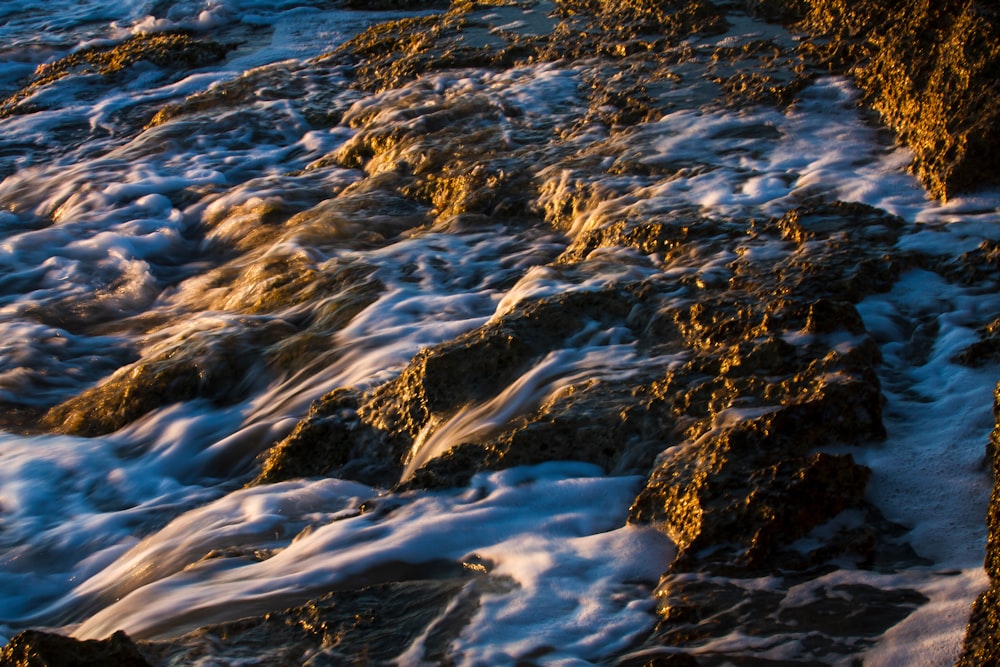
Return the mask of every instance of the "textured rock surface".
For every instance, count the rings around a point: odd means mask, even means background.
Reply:
[[[356,590],[331,593],[304,605],[221,625],[208,626],[168,642],[142,643],[142,649],[156,664],[190,664],[203,656],[220,653],[220,646],[231,660],[251,660],[257,663],[288,665],[304,663],[338,665],[365,664],[385,664],[403,653],[417,637],[425,633],[424,660],[436,662],[444,657],[447,645],[466,618],[478,608],[480,595],[489,591],[490,582],[454,577],[437,580],[414,580],[373,585]]]
[[[921,0],[897,0],[890,2],[830,0],[807,0],[810,8],[803,26],[816,37],[810,48],[823,64],[851,73],[866,94],[870,103],[915,155],[913,169],[932,193],[939,198],[986,183],[995,183],[1000,149],[1000,15],[993,4],[971,0],[949,0],[941,3]],[[790,9],[797,10],[802,2],[789,2]],[[800,10],[785,14],[796,18]]]
[[[21,113],[29,113],[37,108],[28,100],[34,92],[70,73],[92,72],[106,78],[112,78],[138,62],[147,62],[161,68],[180,69],[197,68],[222,59],[234,46],[210,41],[197,40],[185,33],[164,32],[162,33],[136,35],[113,47],[88,47],[56,61],[40,66],[30,81],[20,90],[0,103],[0,117]]]
[[[19,633],[0,651],[0,664],[4,667],[148,667],[149,663],[124,632],[118,632],[105,640],[91,640],[81,641],[60,635],[30,630]]]
[[[992,468],[994,483],[987,518],[988,535],[986,559],[984,565],[991,585],[977,600],[973,606],[961,656],[957,663],[958,667],[1000,664],[1000,383],[995,390],[994,414],[996,418],[996,426],[991,435],[987,450],[987,460]]]
[[[248,396],[251,387],[318,370],[339,355],[336,334],[385,293],[377,270],[350,259],[349,250],[386,248],[409,235],[504,227],[505,233],[555,239],[535,256],[535,268],[569,288],[553,293],[525,291],[500,302],[495,315],[400,362],[397,376],[335,389],[316,401],[295,427],[257,459],[253,485],[332,475],[398,491],[463,486],[476,472],[563,459],[593,462],[608,472],[645,478],[630,510],[630,521],[663,530],[680,549],[655,589],[659,626],[621,664],[693,664],[693,657],[657,651],[697,649],[734,631],[753,636],[809,635],[804,650],[818,660],[850,660],[928,599],[915,590],[830,582],[837,567],[890,574],[923,561],[904,543],[905,529],[886,520],[864,498],[871,472],[851,455],[885,437],[879,348],[855,305],[867,296],[891,290],[906,269],[918,265],[950,282],[995,290],[999,251],[989,242],[952,262],[898,249],[904,220],[871,206],[800,193],[792,209],[778,216],[752,204],[722,216],[707,207],[650,205],[656,189],[711,172],[716,165],[644,156],[631,147],[665,130],[655,123],[677,105],[700,111],[764,105],[786,110],[819,71],[850,72],[867,93],[870,103],[916,154],[915,170],[938,198],[989,180],[997,173],[996,14],[982,3],[755,0],[745,3],[566,0],[551,2],[453,2],[445,12],[376,25],[337,51],[307,64],[269,66],[160,110],[148,126],[240,108],[265,86],[289,104],[307,96],[317,72],[339,72],[349,85],[301,105],[302,117],[319,127],[341,126],[347,140],[303,171],[317,178],[298,193],[237,201],[206,213],[205,244],[225,259],[175,297],[195,309],[221,313],[235,324],[166,343],[156,322],[140,358],[89,390],[48,410],[41,423],[51,430],[86,435],[110,433],[169,403],[201,399],[227,405]],[[304,605],[143,647],[160,661],[192,661],[224,644],[226,656],[294,663],[315,654],[337,663],[393,660],[422,632],[428,662],[446,661],[447,647],[477,603],[478,583],[451,573],[435,581],[404,579],[341,592]],[[573,107],[535,118],[484,93],[440,92],[433,78],[456,68],[483,67],[493,74],[541,61],[587,70]],[[997,583],[974,609],[963,665],[995,662]],[[743,8],[812,35],[800,46],[783,30],[696,48],[689,36],[718,36],[733,21],[745,20]],[[970,367],[996,361],[1000,326],[994,318],[957,359]],[[587,376],[570,373],[581,349],[637,356]],[[993,498],[988,572],[1000,580],[1000,500]],[[698,664],[766,664],[753,650],[707,652]],[[747,139],[779,141],[781,131],[765,122],[741,130]],[[513,267],[488,284],[499,295],[525,278]],[[99,54],[61,67],[113,67]],[[927,356],[937,334],[928,327],[913,354]],[[542,368],[555,369],[566,378],[550,392]],[[351,173],[351,185],[333,185],[339,172]],[[107,323],[83,314],[80,328]],[[500,415],[482,424],[475,417],[490,410]],[[610,280],[607,266],[627,266]],[[1000,424],[989,451],[997,456]],[[115,58],[124,67],[141,56]]]

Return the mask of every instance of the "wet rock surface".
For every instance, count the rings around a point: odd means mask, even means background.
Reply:
[[[39,67],[29,82],[18,91],[0,103],[0,117],[33,112],[40,108],[39,104],[31,101],[34,94],[50,84],[70,74],[93,73],[111,82],[125,70],[139,63],[147,63],[167,70],[194,69],[223,59],[235,46],[207,40],[196,39],[189,34],[181,32],[164,32],[155,34],[137,35],[111,47],[94,46],[83,49],[56,61]]]
[[[680,551],[655,588],[658,626],[634,648],[647,664],[695,664],[682,650],[699,650],[697,664],[769,664],[762,655],[775,646],[800,642],[800,663],[856,659],[876,638],[928,601],[916,590],[839,581],[841,569],[888,575],[924,561],[905,543],[906,528],[887,521],[865,497],[871,471],[851,455],[885,438],[880,349],[857,308],[863,298],[891,290],[909,268],[921,265],[947,281],[988,290],[996,284],[997,248],[989,243],[951,262],[896,247],[907,222],[885,211],[825,194],[798,194],[796,204],[780,214],[751,203],[725,214],[657,203],[657,193],[718,166],[644,155],[630,147],[663,132],[657,122],[681,102],[701,111],[761,105],[786,110],[823,68],[852,73],[885,121],[915,152],[914,169],[934,196],[944,198],[996,174],[996,14],[979,3],[873,5],[820,0],[732,2],[549,2],[455,2],[439,13],[380,24],[308,66],[266,68],[161,110],[148,125],[155,129],[177,119],[199,120],[253,101],[264,82],[318,127],[346,127],[350,138],[291,182],[312,194],[235,202],[206,214],[206,241],[218,251],[214,268],[172,297],[238,323],[180,339],[154,328],[140,358],[98,385],[50,408],[40,421],[49,430],[82,435],[109,434],[171,403],[200,400],[230,405],[294,373],[307,374],[340,357],[338,333],[385,295],[384,272],[351,257],[350,251],[384,249],[415,235],[491,228],[552,240],[534,259],[545,280],[499,302],[493,316],[416,353],[391,377],[335,388],[316,400],[294,427],[257,457],[250,486],[328,475],[403,492],[462,486],[477,472],[556,460],[578,460],[645,479],[628,513],[632,524],[654,526],[670,537]],[[447,663],[447,647],[477,605],[477,586],[497,585],[487,579],[401,580],[332,593],[312,603],[142,646],[151,661],[174,664],[208,655],[326,664],[391,661],[425,633],[423,660]],[[448,91],[435,77],[478,77],[476,84],[539,61],[587,68],[573,102],[538,118],[475,89]],[[988,570],[995,583],[974,609],[962,664],[987,664],[996,657],[1000,502],[993,492]],[[981,338],[958,356],[966,366],[996,363],[1000,328],[995,319],[977,323]],[[693,38],[718,37],[753,16],[810,33],[801,44],[775,25],[709,47]],[[152,46],[140,56],[93,56],[58,67],[116,67],[160,57]],[[350,86],[307,101],[315,72],[338,71]],[[771,639],[756,648],[700,649],[734,631]],[[504,275],[480,279],[500,291],[528,282],[528,270],[513,262]],[[764,122],[726,140],[779,140],[781,131]],[[397,267],[416,284],[428,272],[449,273],[430,258],[427,267]],[[188,67],[225,52],[190,45]],[[585,372],[582,350],[597,350],[611,360]],[[617,664],[644,664],[625,654]]]
[[[995,182],[998,136],[996,128],[1000,108],[996,105],[1000,66],[1000,16],[991,4],[966,0],[957,0],[933,4],[917,2],[843,2],[839,0],[808,0],[809,10],[803,24],[816,38],[807,48],[825,64],[851,72],[883,119],[915,153],[914,170],[934,196],[943,198],[981,183]],[[795,10],[804,4],[793,2],[784,4]],[[790,12],[795,18],[801,10]]]
[[[960,667],[970,667],[977,665],[995,664],[1000,662],[1000,483],[1000,388],[999,383],[995,391],[994,414],[996,418],[996,426],[992,432],[987,447],[986,461],[991,467],[994,483],[987,518],[988,536],[984,566],[990,581],[989,588],[980,595],[973,606],[961,656],[956,664]]]
[[[463,619],[475,612],[481,595],[497,584],[484,578],[467,576],[429,580],[414,580],[373,585],[356,590],[330,593],[304,605],[220,625],[207,626],[170,642],[143,642],[139,648],[156,664],[189,664],[201,658],[222,653],[233,660],[243,659],[272,664],[314,664],[335,665],[386,664],[402,655],[419,636],[425,635],[422,659],[437,663],[445,659],[447,645],[462,626]]]
[[[11,639],[0,653],[0,664],[4,667],[64,667],[72,665],[78,667],[148,667],[150,664],[136,646],[124,632],[119,632],[104,640],[90,640],[82,641],[56,634],[28,630],[20,633]]]

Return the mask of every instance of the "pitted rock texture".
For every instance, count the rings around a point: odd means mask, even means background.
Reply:
[[[984,184],[996,183],[1000,157],[1000,14],[992,3],[970,0],[947,0],[939,3],[922,0],[894,0],[889,2],[832,0],[808,0],[809,10],[802,27],[815,37],[808,47],[821,63],[852,74],[881,118],[915,154],[913,168],[932,194],[941,198]],[[796,0],[784,4],[790,9],[782,18],[798,18],[803,3]]]
[[[984,566],[990,581],[989,588],[975,601],[963,645],[963,651],[956,665],[960,667],[1000,664],[1000,382],[994,392],[994,412],[996,424],[987,447],[987,460],[991,467],[994,483],[986,520],[988,529],[987,551]]]
[[[117,632],[107,639],[82,641],[60,635],[28,629],[13,637],[0,653],[0,667],[149,667],[149,663],[128,636],[123,632]]]
[[[109,47],[94,46],[83,49],[54,62],[39,66],[31,80],[20,90],[0,103],[0,117],[33,112],[38,109],[30,102],[31,95],[45,86],[71,73],[89,72],[112,79],[123,71],[139,62],[147,62],[161,68],[172,69],[194,69],[221,60],[235,46],[211,41],[194,39],[191,35],[181,32],[163,32],[159,33],[136,35],[115,46]]]

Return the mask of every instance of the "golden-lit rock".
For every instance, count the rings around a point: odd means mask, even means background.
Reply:
[[[85,48],[53,62],[40,65],[28,83],[17,92],[0,103],[0,117],[33,111],[31,105],[23,102],[39,89],[70,74],[92,73],[111,79],[123,71],[139,62],[147,62],[161,68],[178,69],[189,69],[202,67],[220,60],[235,46],[206,40],[197,40],[182,32],[163,32],[136,35],[116,45],[108,47],[96,46]]]

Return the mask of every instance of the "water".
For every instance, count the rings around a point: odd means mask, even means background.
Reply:
[[[584,124],[588,62],[544,63],[505,70],[449,69],[377,94],[352,89],[349,70],[323,55],[374,22],[405,15],[346,11],[326,1],[78,2],[16,0],[0,6],[0,92],[10,94],[38,67],[86,46],[110,45],[133,35],[178,29],[238,44],[224,61],[180,72],[140,64],[110,84],[93,73],[74,73],[33,93],[35,111],[0,118],[0,394],[7,432],[0,435],[0,640],[33,626],[96,639],[123,628],[137,639],[168,639],[200,627],[300,605],[325,593],[393,580],[393,571],[457,564],[505,583],[485,593],[448,649],[459,664],[509,664],[535,654],[552,663],[585,664],[625,653],[655,625],[652,589],[675,553],[672,543],[653,527],[626,525],[629,507],[645,477],[566,460],[477,475],[458,489],[394,492],[374,481],[311,477],[246,488],[267,448],[290,433],[314,400],[337,388],[371,389],[393,379],[422,350],[482,327],[541,297],[591,292],[632,281],[726,276],[733,250],[695,251],[663,270],[657,256],[616,248],[597,249],[580,269],[557,260],[579,235],[614,218],[692,209],[713,218],[781,214],[813,195],[867,203],[902,216],[908,226],[897,248],[952,258],[997,235],[1000,196],[992,192],[934,203],[905,171],[908,155],[861,118],[851,84],[838,78],[818,79],[792,108],[683,106],[621,135]],[[982,563],[989,482],[981,465],[997,365],[971,370],[950,361],[1000,309],[1000,298],[912,269],[888,293],[867,297],[858,308],[881,348],[888,440],[853,455],[874,470],[868,497],[891,519],[910,528],[909,540],[930,565],[891,575],[833,574],[885,588],[914,587],[932,600],[880,638],[865,664],[950,665],[957,653],[970,602],[985,585]],[[558,225],[523,225],[511,215],[468,226],[413,200],[371,199],[361,185],[405,160],[418,171],[426,153],[380,156],[359,171],[343,158],[372,127],[414,132],[421,107],[446,109],[466,100],[504,113],[498,127],[472,115],[463,130],[488,130],[520,157],[537,137],[562,136],[545,150],[633,162],[684,177],[573,171],[564,162],[542,169],[538,208],[555,213],[582,188],[594,187],[594,204],[563,214]],[[403,461],[402,481],[430,460],[592,382],[612,383],[642,376],[644,365],[675,363],[642,350],[632,331],[595,322],[562,342],[500,391],[424,427]],[[164,364],[178,358],[191,360],[169,397],[134,395],[120,408],[129,415],[90,438],[44,433],[43,410],[135,371],[140,360]],[[234,101],[148,125],[160,109],[232,85]],[[910,344],[914,322],[935,322],[936,341],[915,364]],[[780,257],[782,248],[749,240],[737,249],[745,257]],[[416,639],[399,661],[417,665],[430,635]],[[803,650],[795,641],[772,656]],[[734,632],[729,645],[754,643]],[[695,95],[680,85],[678,101]]]

